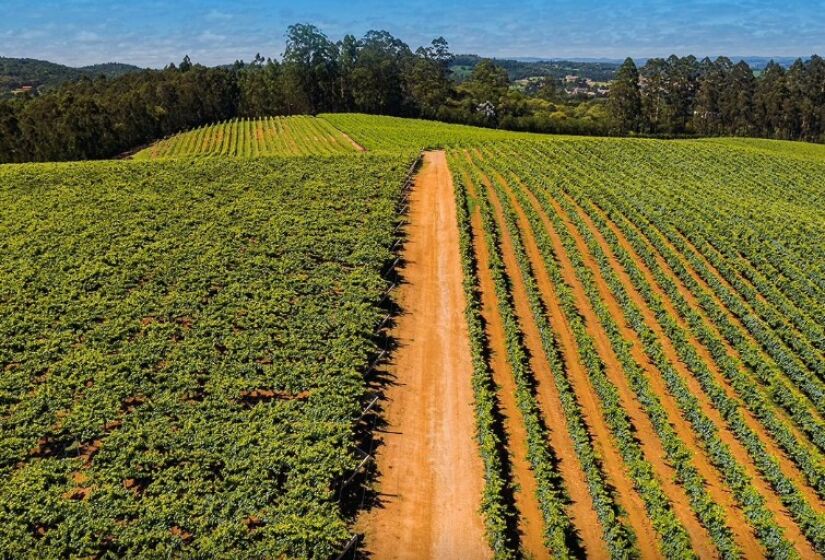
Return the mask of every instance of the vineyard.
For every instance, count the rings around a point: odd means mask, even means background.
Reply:
[[[75,163],[0,167],[0,372],[0,473],[0,556],[8,558],[115,557],[235,557],[239,551],[254,558],[326,557],[343,547],[351,535],[339,503],[338,483],[356,468],[352,424],[361,413],[364,368],[376,348],[370,337],[382,313],[375,305],[388,285],[380,276],[396,223],[396,202],[411,156],[366,156],[358,158],[280,158],[245,161]]]
[[[201,157],[248,157],[311,155],[346,153],[364,151],[362,147],[324,120],[307,116],[275,117],[259,119],[238,119],[215,125],[205,126],[159,142],[135,154],[134,159],[143,160],[166,158]]]
[[[825,554],[825,150],[820,146],[749,139],[663,140],[578,138],[506,132],[424,121],[350,114],[231,121],[183,133],[137,153],[136,161],[0,166],[0,424],[0,557],[176,557],[333,558],[364,535],[363,548],[375,557],[430,557],[475,538],[479,558],[822,558]],[[380,367],[385,394],[369,372],[378,353],[375,325],[398,325],[399,346]],[[381,413],[372,447],[362,447],[365,403]],[[409,196],[401,188],[420,150],[427,150]],[[400,263],[395,287],[386,277],[391,262]],[[357,472],[373,474],[341,492]],[[470,528],[456,540],[449,527]]]
[[[488,532],[500,558],[526,550],[536,557],[572,555],[579,546],[592,557],[815,558],[825,554],[825,471],[823,439],[823,250],[825,246],[822,181],[825,161],[759,157],[766,147],[726,144],[581,139],[538,142],[489,142],[449,152],[460,206],[467,293],[472,300],[470,318],[480,355],[500,356],[486,361],[486,382],[492,389],[477,406],[500,407],[506,419],[502,444],[513,467],[507,484],[534,489],[534,496],[508,501],[504,492],[487,512]],[[506,516],[518,518],[520,542],[507,547]],[[513,386],[515,400],[502,389]]]

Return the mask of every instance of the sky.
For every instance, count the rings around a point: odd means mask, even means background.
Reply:
[[[816,53],[825,55],[825,0],[735,0],[727,3],[714,0],[625,0],[617,2],[586,0],[515,0],[501,1],[479,0],[245,0],[232,2],[225,0],[0,0],[0,56],[38,58],[75,66],[114,61],[159,68],[188,54],[194,61],[211,66],[251,58],[259,52],[266,57],[280,57],[284,48],[284,35],[288,25],[299,22],[313,23],[335,41],[348,32],[360,37],[370,29],[384,29],[408,43],[413,49],[443,35],[454,53],[472,53],[494,57],[600,58],[646,57],[693,54],[697,56],[805,56]]]

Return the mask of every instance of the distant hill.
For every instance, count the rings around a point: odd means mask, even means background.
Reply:
[[[68,81],[73,81],[86,77],[92,78],[102,76],[112,78],[143,69],[133,65],[112,62],[80,67],[72,67],[37,59],[0,57],[0,98],[10,96],[13,92],[22,88],[30,88],[36,92],[50,89]],[[577,75],[580,79],[601,82],[611,81],[622,61],[606,58],[577,58],[561,59],[533,57],[518,57],[509,59],[493,59],[496,64],[505,68],[512,82],[534,77],[549,76],[559,79],[569,75]],[[465,80],[482,57],[472,54],[455,55],[451,68],[454,77],[458,82]],[[743,59],[756,71],[762,70],[771,59],[783,66],[788,67],[795,61],[795,57],[771,57],[738,56],[729,58],[735,62]],[[635,62],[640,66],[644,65],[647,59],[638,57]]]
[[[549,76],[560,79],[568,75],[576,75],[583,79],[590,79],[598,82],[611,80],[622,61],[583,61],[561,60],[521,59],[491,59],[498,65],[506,69],[511,80],[513,81],[536,76]],[[451,69],[456,80],[461,81],[467,78],[474,67],[483,58],[476,55],[458,55],[454,57]]]
[[[75,68],[37,59],[0,57],[0,96],[10,95],[12,91],[25,87],[31,87],[34,91],[39,91],[53,88],[65,82],[77,80],[86,77],[97,77],[101,76],[116,77],[142,69],[136,66],[118,63],[107,63]]]
[[[491,59],[498,65],[505,68],[512,81],[539,76],[549,76],[559,79],[569,75],[575,75],[582,79],[589,79],[597,82],[610,81],[623,60],[606,58],[568,58],[564,59],[532,57],[516,57],[509,59]],[[798,57],[729,56],[734,63],[743,60],[755,71],[761,71],[772,60],[786,68],[792,65]],[[474,67],[483,58],[476,55],[456,55],[451,67],[455,80],[462,81],[467,78]],[[639,68],[647,62],[648,58],[634,58]],[[800,57],[805,61],[810,57]]]

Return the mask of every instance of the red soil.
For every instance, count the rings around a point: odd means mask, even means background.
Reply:
[[[693,393],[701,401],[703,410],[720,430],[720,437],[730,448],[733,455],[751,477],[754,486],[766,500],[766,506],[775,516],[779,525],[784,528],[790,541],[794,543],[801,555],[806,558],[815,558],[816,554],[769,485],[761,478],[742,444],[726,429],[721,415],[708,401],[699,383],[687,373],[684,365],[678,361],[674,362]],[[758,422],[743,408],[742,412],[747,424],[754,430],[772,454],[779,462],[783,472],[796,482],[807,499],[811,500],[812,505],[816,508],[820,502],[811,490],[802,482],[802,476],[796,468],[774,444]],[[618,237],[621,246],[636,260],[636,264],[645,275],[648,282],[661,299],[666,310],[681,326],[686,327],[684,321],[675,309],[669,299],[654,280],[652,274],[617,227],[602,213],[602,218],[606,220],[614,234]],[[728,396],[734,397],[733,390],[721,375],[707,349],[695,338],[689,337],[690,342],[705,361],[717,382],[724,387]],[[680,289],[681,293],[694,309],[698,309],[698,303],[695,298],[678,279],[661,257],[657,256],[658,264]],[[669,247],[678,255],[673,246]]]
[[[549,554],[543,543],[543,520],[537,498],[537,484],[527,457],[527,434],[515,396],[516,388],[512,370],[507,360],[506,339],[503,321],[498,310],[499,304],[490,267],[489,249],[484,238],[484,230],[479,209],[475,209],[471,217],[475,253],[478,270],[479,288],[481,292],[482,314],[485,324],[485,331],[490,352],[490,364],[498,391],[502,414],[505,418],[507,446],[511,459],[514,480],[520,490],[515,497],[519,515],[519,528],[521,535],[521,544],[525,551],[535,558],[548,558]],[[476,199],[475,188],[469,178],[465,178],[470,197]]]
[[[403,311],[392,334],[401,343],[390,370],[396,381],[387,391],[385,418],[388,424],[377,459],[380,476],[381,505],[361,516],[359,526],[365,533],[365,545],[372,558],[456,558],[479,559],[493,556],[486,542],[480,510],[483,485],[483,466],[474,436],[475,426],[471,380],[472,368],[467,326],[463,318],[465,306],[459,248],[459,235],[453,186],[444,152],[426,153],[423,167],[412,190],[407,242],[404,249],[405,267],[402,272],[405,282],[398,291],[398,302]]]
[[[636,361],[643,366],[647,373],[654,391],[660,399],[677,434],[693,454],[695,467],[708,483],[707,489],[712,499],[725,509],[727,525],[732,529],[737,543],[747,558],[763,557],[761,547],[748,523],[718,471],[710,462],[689,423],[682,418],[675,400],[671,396],[659,372],[649,361],[644,353],[642,343],[637,334],[622,320],[623,312],[613,296],[606,293],[608,289],[597,269],[592,272],[597,275],[600,292],[605,302],[619,324],[624,338],[632,342],[631,353]],[[632,302],[641,310],[647,326],[655,332],[667,358],[683,379],[688,380],[692,377],[679,359],[675,349],[656,322],[655,317],[633,285],[628,275],[619,265],[606,241],[597,230],[595,225],[585,213],[580,211],[580,215],[609,259],[612,269],[628,293]],[[590,259],[586,244],[561,207],[553,200],[553,209],[560,214],[575,238],[580,251],[587,251],[588,259],[594,267],[598,265]],[[701,393],[696,393],[697,387],[691,386],[692,391],[699,399],[702,411],[708,414],[714,409]]]
[[[505,226],[502,207],[495,192],[487,189],[501,233],[502,251],[507,273],[511,280],[512,290],[516,311],[530,357],[530,364],[536,386],[537,398],[544,414],[549,433],[549,444],[554,451],[559,461],[558,467],[571,502],[567,510],[588,557],[605,558],[609,556],[603,537],[603,530],[596,513],[584,473],[578,460],[573,443],[566,428],[565,414],[553,378],[553,374],[543,348],[541,334],[533,317],[525,285],[521,275],[512,240]]]
[[[615,499],[626,512],[629,525],[636,535],[642,558],[657,558],[661,556],[657,547],[658,537],[646,513],[644,502],[636,491],[625,470],[623,461],[613,442],[613,436],[602,415],[595,392],[590,384],[587,372],[578,353],[576,339],[560,305],[554,285],[545,267],[531,226],[523,210],[511,193],[511,201],[517,214],[521,230],[525,232],[525,249],[536,273],[536,280],[551,323],[555,327],[560,349],[565,361],[566,372],[577,395],[585,421],[594,440],[594,445],[602,460],[608,481],[615,489]]]

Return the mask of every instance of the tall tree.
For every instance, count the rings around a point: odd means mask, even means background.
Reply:
[[[802,138],[809,141],[815,141],[822,140],[825,133],[825,60],[814,54],[805,65],[805,76],[802,89],[802,112],[801,134]]]
[[[665,124],[666,132],[680,134],[688,132],[688,124],[691,120],[694,103],[698,87],[698,77],[700,73],[699,64],[694,56],[678,57],[673,55],[667,59],[665,70],[665,96],[667,108],[667,120]]]
[[[667,119],[666,98],[667,90],[665,86],[667,62],[661,58],[652,58],[647,61],[640,71],[643,117],[643,122],[645,131],[656,133],[662,132],[665,128],[664,123]]]
[[[754,117],[757,134],[771,138],[786,139],[790,137],[790,123],[787,118],[784,105],[788,95],[788,90],[785,81],[785,70],[774,61],[770,61],[763,71],[757,83],[754,95]]]
[[[256,58],[255,63],[246,66],[237,71],[240,94],[238,115],[248,117],[258,117],[281,114],[288,112],[283,95],[281,66],[277,61],[269,60],[265,62]]]
[[[667,59],[655,58],[648,61],[641,71],[644,82],[642,93],[643,111],[650,131],[656,133],[680,134],[687,131],[694,99],[697,91],[697,80],[699,73],[699,65],[693,56],[681,58],[673,55]]]
[[[756,79],[749,65],[745,61],[735,64],[728,75],[727,83],[720,96],[720,106],[724,131],[728,134],[744,136],[748,136],[754,133],[753,114],[754,116],[753,102],[756,85]]]
[[[506,70],[488,59],[483,59],[474,67],[468,80],[460,85],[459,90],[464,96],[464,105],[467,112],[476,116],[475,120],[479,124],[490,126],[498,123],[509,87],[509,78]]]
[[[732,64],[729,59],[722,57],[713,62],[706,58],[700,63],[701,75],[699,79],[697,93],[694,105],[693,118],[694,128],[700,135],[719,135],[723,133],[724,127],[721,104],[722,93],[727,86]]]
[[[348,33],[338,44],[338,96],[340,108],[344,110],[352,110],[354,106],[352,76],[357,64],[359,46],[356,37]]]
[[[357,108],[365,112],[397,115],[402,114],[414,103],[408,98],[404,88],[404,77],[413,61],[413,53],[407,45],[387,32],[373,30],[366,33],[361,42],[355,69],[352,74],[354,98]]]
[[[614,123],[615,131],[621,133],[636,132],[640,130],[642,115],[641,91],[639,82],[640,76],[636,65],[632,58],[628,57],[618,70],[610,89],[608,100],[609,112]]]
[[[442,36],[433,40],[429,47],[420,47],[416,52],[416,56],[405,78],[405,88],[418,109],[423,116],[434,118],[447,99],[450,93],[449,64],[452,59],[447,42]]]
[[[337,47],[316,26],[308,24],[296,24],[289,27],[287,33],[286,48],[283,58],[284,85],[288,96],[287,103],[294,112],[302,112],[315,113],[325,109],[334,107],[337,88]]]

